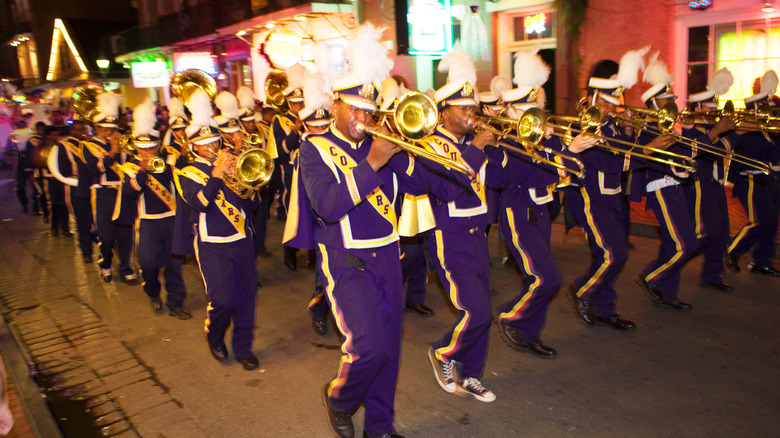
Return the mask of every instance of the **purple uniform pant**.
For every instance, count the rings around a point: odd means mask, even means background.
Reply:
[[[336,376],[329,386],[329,396],[331,404],[337,411],[352,415],[362,403],[365,407],[364,430],[370,434],[381,435],[394,432],[394,399],[400,361],[403,309],[402,297],[403,293],[398,244],[394,243],[384,247],[364,250],[362,257],[319,244],[321,255],[318,268],[321,272],[323,287],[343,340],[342,347],[343,354]]]
[[[748,217],[748,222],[735,237],[727,249],[730,257],[738,258],[752,247],[754,247],[753,257],[756,264],[762,266],[771,266],[773,258],[778,225],[778,217],[780,213],[780,195],[774,181],[770,181],[767,177],[751,175],[737,177],[734,185],[733,192],[737,197],[745,210]]]
[[[647,208],[652,210],[659,224],[661,232],[661,242],[657,258],[649,263],[642,271],[643,278],[649,283],[653,283],[658,285],[664,300],[676,300],[678,296],[682,267],[695,252],[697,248],[697,241],[684,196],[682,186],[675,185],[665,187],[655,191],[647,193],[646,204]]]
[[[118,225],[112,220],[118,191],[112,188],[101,187],[94,189],[94,203],[95,221],[100,242],[99,247],[101,256],[99,263],[100,269],[108,269],[112,267],[113,247],[116,242],[120,260],[119,273],[122,277],[133,273],[130,263],[133,244],[133,228],[128,225]]]
[[[191,217],[191,208],[177,193],[176,198],[176,204],[175,225],[171,231],[173,236],[171,250],[174,255],[183,256],[194,254],[193,240],[194,238],[194,229]]]
[[[426,297],[426,288],[427,272],[424,255],[423,236],[415,236],[413,237],[401,237],[400,241],[401,255],[401,263],[403,278],[406,287],[405,302],[412,304],[424,304]]]
[[[167,293],[166,304],[169,309],[173,309],[182,307],[186,294],[182,272],[182,260],[173,258],[171,252],[174,229],[175,216],[156,219],[140,219],[138,231],[138,259],[143,281],[143,288],[148,297],[160,297],[161,285],[159,278],[159,270],[162,269]]]
[[[92,255],[93,233],[92,229],[93,223],[92,209],[89,198],[80,197],[76,195],[77,189],[73,186],[70,191],[70,199],[71,205],[75,219],[79,245],[82,254],[87,255]]]
[[[249,237],[234,242],[224,243],[215,243],[196,241],[196,255],[206,288],[208,298],[207,317],[204,328],[209,344],[214,347],[223,346],[225,334],[232,321],[233,325],[232,345],[236,359],[246,359],[252,356],[252,346],[254,338],[257,286],[253,240]]]
[[[498,317],[504,324],[515,327],[519,332],[524,343],[532,343],[540,340],[541,331],[545,324],[550,300],[560,287],[560,275],[551,254],[550,246],[551,222],[549,211],[546,205],[536,205],[528,206],[518,202],[505,207],[500,216],[502,227],[509,231],[508,236],[509,248],[525,278],[519,294],[497,308]]]
[[[704,253],[703,267],[701,275],[701,281],[707,283],[721,283],[725,268],[724,258],[729,238],[729,220],[726,196],[723,186],[711,178],[703,180],[697,180],[693,183],[685,186],[683,190],[698,242],[696,253]]]
[[[618,195],[591,195],[583,187],[566,187],[566,198],[573,215],[586,234],[593,255],[591,264],[583,275],[576,279],[572,285],[577,297],[592,304],[596,315],[604,317],[610,317],[616,315],[617,292],[614,287],[616,279],[627,260],[627,244],[625,236],[622,200]]]
[[[489,283],[489,259],[487,239],[482,226],[463,233],[453,233],[436,229],[429,241],[430,248],[439,277],[451,302],[458,311],[456,323],[442,338],[431,345],[438,359],[448,362],[453,360],[458,362],[458,372],[462,378],[480,378],[484,372],[488,348],[489,330],[492,322]]]

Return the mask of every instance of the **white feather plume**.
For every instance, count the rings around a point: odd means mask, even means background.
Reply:
[[[257,93],[255,97],[261,102],[265,102],[265,93],[264,86],[266,79],[268,75],[271,70],[271,66],[265,58],[261,56],[253,56],[253,65],[255,73],[256,83],[260,85],[256,87]]]
[[[314,65],[314,72],[322,74],[326,80],[327,86],[330,89],[334,75],[334,70],[331,49],[326,43],[319,43],[315,45],[313,53]]]
[[[534,50],[530,51],[518,51],[515,56],[514,66],[515,72],[514,77],[514,81],[517,87],[531,87],[535,89],[547,82],[551,69]]]
[[[121,96],[115,93],[111,92],[104,92],[97,95],[96,99],[97,103],[96,104],[99,109],[100,113],[104,114],[108,117],[118,117],[119,111],[119,107],[121,103]]]
[[[186,116],[183,104],[180,99],[176,97],[172,97],[169,101],[167,105],[168,110],[170,118],[185,117]]]
[[[768,70],[762,77],[760,83],[760,93],[767,93],[770,97],[776,93],[778,85],[778,76],[774,70]]]
[[[392,69],[394,64],[393,60],[388,55],[388,49],[380,42],[384,28],[376,28],[371,22],[366,22],[357,29],[355,36],[347,45],[344,51],[345,56],[349,63],[351,75],[362,83],[378,82],[384,79]]]
[[[714,92],[718,96],[725,95],[733,84],[734,79],[732,73],[725,67],[723,67],[714,74],[707,85],[707,89]]]
[[[192,118],[190,124],[194,126],[205,126],[209,125],[212,117],[212,110],[209,96],[201,89],[194,91],[188,102],[189,103],[188,107],[192,115]]]
[[[303,88],[304,100],[304,107],[313,110],[328,109],[332,106],[333,100],[333,96],[327,84],[327,80],[324,74],[318,73],[314,74],[307,74],[304,80]]]
[[[381,86],[381,90],[379,96],[379,101],[382,105],[384,102],[391,101],[398,97],[399,91],[399,85],[393,77],[387,77],[382,81]]]
[[[451,52],[446,55],[440,62],[438,66],[438,71],[442,73],[448,72],[448,83],[458,83],[463,81],[467,81],[476,86],[477,75],[475,66],[470,56],[461,49],[460,42],[457,40]]]
[[[236,93],[236,97],[238,100],[240,108],[247,108],[254,109],[255,103],[255,97],[254,93],[250,88],[245,86],[242,86],[237,89]]]
[[[643,56],[647,54],[650,48],[649,45],[639,49],[626,52],[621,58],[617,77],[617,81],[623,88],[628,89],[632,88],[638,81],[638,73],[646,68],[645,67]]]
[[[303,88],[303,84],[305,76],[307,72],[306,68],[300,63],[296,63],[288,69],[287,75],[288,81],[288,90],[292,91],[293,89]]]
[[[494,77],[491,81],[490,86],[491,94],[496,97],[500,99],[502,91],[506,91],[513,88],[512,81],[508,76],[501,75]]]
[[[651,59],[644,71],[643,80],[651,85],[666,84],[672,84],[674,81],[674,76],[669,73],[666,63],[658,59],[659,52],[656,52],[651,58]]]
[[[236,97],[231,93],[227,91],[222,91],[216,96],[214,101],[216,106],[221,111],[221,115],[228,119],[237,119],[239,114],[239,110],[238,101]]]
[[[154,129],[155,124],[157,120],[155,107],[151,100],[147,97],[140,105],[136,106],[133,112],[133,135],[137,136],[140,135],[149,135]]]

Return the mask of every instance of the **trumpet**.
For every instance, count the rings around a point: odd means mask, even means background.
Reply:
[[[639,147],[652,152],[664,154],[673,157],[686,160],[691,163],[693,162],[692,158],[655,148],[641,146],[637,144],[613,138],[608,139],[601,134],[601,113],[598,108],[594,106],[589,106],[582,114],[579,118],[570,116],[550,115],[550,119],[557,120],[569,123],[578,123],[581,127],[580,129],[572,128],[571,125],[565,126],[558,124],[548,124],[555,128],[584,133],[596,137],[601,141],[596,145],[602,148],[617,153],[634,156],[672,166],[689,171],[695,171],[693,165],[687,165],[633,151],[615,147],[609,144],[608,141],[633,147]],[[556,135],[567,136],[563,133],[554,133]]]
[[[526,111],[519,120],[498,116],[478,116],[477,121],[473,126],[479,130],[487,130],[498,137],[504,137],[514,129],[516,133],[515,140],[526,148],[520,148],[501,142],[499,146],[510,151],[530,158],[535,162],[540,162],[571,173],[581,179],[585,177],[585,168],[583,163],[577,159],[545,147],[539,144],[546,132],[546,118],[541,110],[533,108]],[[578,166],[576,170],[555,161],[546,159],[535,154],[534,150],[544,151],[573,162]],[[500,131],[490,123],[498,123],[510,127]]]
[[[420,140],[431,135],[437,126],[439,116],[434,101],[425,94],[417,92],[411,92],[399,99],[392,116],[396,127],[402,137],[412,140]],[[362,132],[391,142],[408,152],[470,176],[473,172],[469,167],[457,161],[442,156],[409,142],[397,139],[391,136],[380,133],[377,129],[369,127],[363,124],[358,124],[357,129]]]
[[[123,152],[140,160],[142,159],[137,146],[131,135],[124,135],[120,140],[120,148]],[[146,161],[147,165],[147,170],[152,173],[162,173],[165,169],[165,161],[159,156],[156,155],[151,157]]]
[[[225,172],[222,177],[224,184],[238,195],[244,199],[248,199],[252,197],[255,191],[258,190],[269,182],[274,169],[274,163],[267,151],[254,147],[244,151],[237,156],[234,170]],[[218,157],[225,153],[231,153],[226,149],[222,149],[216,153]]]

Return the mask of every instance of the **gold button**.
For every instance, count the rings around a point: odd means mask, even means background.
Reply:
[[[372,257],[376,258],[374,257],[376,257],[376,253],[374,251],[372,254]]]
[[[469,232],[471,234],[473,234],[475,231],[475,229],[470,229]]]

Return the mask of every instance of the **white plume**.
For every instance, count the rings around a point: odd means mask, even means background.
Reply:
[[[621,58],[617,77],[617,81],[623,88],[628,89],[632,88],[638,81],[638,77],[639,71],[645,70],[645,66],[643,56],[647,54],[650,48],[649,45],[640,49],[626,52]]]
[[[512,81],[508,76],[501,75],[494,77],[491,81],[490,86],[491,94],[496,97],[500,98],[502,92],[513,88]]]
[[[112,92],[104,92],[99,94],[98,94],[96,98],[97,102],[96,104],[100,112],[108,117],[118,117],[119,112],[119,108],[122,99],[120,95]]]
[[[209,125],[212,117],[212,111],[210,99],[206,93],[202,90],[199,89],[194,92],[190,98],[188,107],[192,115],[192,118],[190,124],[194,126],[205,126]]]
[[[256,83],[260,85],[256,87],[258,93],[255,97],[261,102],[265,102],[265,96],[264,85],[267,77],[269,73],[272,69],[265,57],[261,56],[253,56],[254,63],[253,65],[255,73]]]
[[[303,88],[304,100],[304,107],[312,110],[327,109],[329,110],[333,102],[333,96],[327,84],[327,80],[324,74],[317,73],[315,74],[307,74],[304,80]]]
[[[514,67],[515,71],[514,78],[514,82],[518,88],[527,87],[531,87],[535,89],[547,82],[551,70],[537,53],[536,49],[531,51],[523,51],[517,52],[515,56]]]
[[[250,88],[245,86],[242,86],[237,89],[236,93],[236,97],[238,100],[240,108],[247,108],[254,109],[255,103],[255,99],[254,92]]]
[[[707,85],[707,89],[714,92],[716,96],[721,96],[726,94],[732,85],[734,80],[732,73],[725,67],[723,67],[714,74]]]
[[[237,119],[239,112],[238,101],[235,96],[231,93],[227,91],[222,91],[216,96],[214,101],[217,108],[221,111],[221,115],[228,119]]]
[[[381,86],[381,90],[379,94],[379,102],[382,103],[393,100],[398,97],[399,91],[399,85],[393,77],[387,77],[382,81]]]
[[[394,64],[393,60],[388,55],[388,49],[380,41],[383,32],[386,28],[376,28],[371,22],[366,22],[357,29],[355,36],[347,45],[344,51],[345,56],[349,63],[352,75],[361,83],[378,82],[384,79],[392,69]]]
[[[440,62],[438,66],[438,71],[442,73],[448,72],[448,83],[458,83],[464,81],[468,81],[475,87],[477,78],[475,66],[470,56],[461,49],[460,41],[456,41],[451,52],[446,55]]]
[[[774,70],[768,70],[762,77],[760,83],[760,92],[762,93],[766,92],[770,97],[776,93],[778,85],[778,76]]]
[[[167,105],[168,110],[170,118],[185,117],[186,116],[183,104],[180,99],[176,97],[172,97],[169,101]]]
[[[326,43],[319,43],[315,45],[313,54],[314,62],[314,72],[322,74],[327,82],[327,88],[331,88],[332,82],[334,75],[334,70],[331,49]]]
[[[646,82],[652,85],[665,84],[672,84],[674,81],[674,76],[669,73],[666,63],[658,59],[659,52],[656,52],[651,58],[644,72],[643,79]]]
[[[299,88],[303,88],[303,84],[305,76],[307,72],[306,68],[300,63],[296,63],[288,69],[288,90],[291,91]]]
[[[137,136],[140,135],[149,135],[154,129],[155,124],[157,120],[155,107],[150,98],[147,97],[140,105],[136,106],[133,112],[133,135]]]

